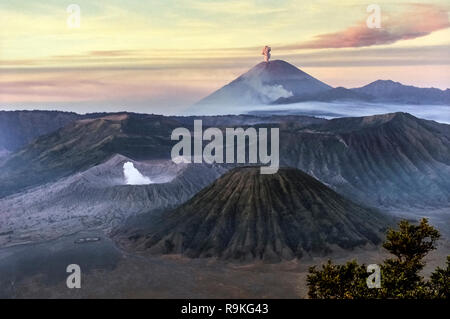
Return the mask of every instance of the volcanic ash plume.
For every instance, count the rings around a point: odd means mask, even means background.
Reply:
[[[265,62],[269,62],[269,60],[271,56],[270,51],[271,53],[271,47],[270,47],[266,45],[263,49],[262,51],[262,55],[264,55],[264,58]]]
[[[123,166],[123,170],[126,184],[131,185],[139,185],[152,184],[153,182],[147,177],[141,174],[134,166],[132,162],[125,162]]]

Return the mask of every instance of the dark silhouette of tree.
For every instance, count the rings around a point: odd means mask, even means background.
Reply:
[[[315,266],[310,267],[307,281],[309,289],[308,296],[314,299],[325,298],[340,299],[394,298],[398,299],[413,298],[427,299],[432,298],[449,298],[449,279],[450,255],[447,259],[447,266],[443,269],[438,267],[432,274],[428,281],[420,275],[425,265],[424,258],[430,251],[436,249],[436,243],[440,236],[439,232],[429,224],[427,219],[422,219],[418,225],[414,225],[405,220],[399,222],[397,230],[389,228],[383,247],[396,257],[387,259],[380,265],[381,271],[381,288],[368,288],[366,281],[368,276],[366,265],[360,265],[354,260],[348,262],[344,265],[337,265],[330,261],[319,269]]]

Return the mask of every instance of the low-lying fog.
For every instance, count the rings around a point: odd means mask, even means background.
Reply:
[[[243,114],[247,113],[254,114],[290,114],[314,116],[328,118],[365,116],[379,114],[397,112],[406,112],[420,118],[434,120],[438,122],[450,124],[450,106],[444,105],[422,105],[370,103],[354,102],[306,102],[278,105],[262,105],[240,106],[218,107],[211,106],[191,109],[189,114],[196,115],[214,115],[237,114]]]

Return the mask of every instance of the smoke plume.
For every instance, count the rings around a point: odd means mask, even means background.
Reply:
[[[131,162],[125,162],[123,166],[123,170],[126,184],[131,185],[141,185],[152,184],[153,182],[147,177],[143,175],[135,168],[133,163]]]
[[[265,62],[269,62],[269,60],[271,56],[271,49],[270,47],[266,45],[263,49],[262,51],[262,55],[264,55],[264,58]]]

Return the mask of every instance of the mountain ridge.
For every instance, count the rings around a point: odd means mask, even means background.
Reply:
[[[339,193],[355,201],[377,207],[448,207],[450,202],[450,125],[419,119],[407,113],[389,113],[383,115],[343,118],[328,120],[303,117],[273,117],[235,116],[225,118],[226,127],[244,127],[253,126],[278,127],[280,131],[280,165],[295,167],[304,171],[330,186]],[[135,160],[170,159],[171,146],[176,142],[170,140],[172,129],[178,127],[185,127],[191,130],[194,117],[172,117],[132,114],[121,120],[112,118],[80,121],[36,140],[20,151],[9,155],[0,162],[0,197],[62,178],[102,163],[113,154],[121,154]],[[209,125],[216,126],[225,119],[221,117],[202,117],[205,121],[205,128]]]
[[[314,125],[295,131],[286,132],[283,136],[284,142],[280,144],[281,163],[304,170],[349,198],[376,207],[448,207],[450,202],[450,125],[419,119],[409,114],[400,112],[375,116],[332,119],[322,124]]]
[[[407,104],[429,104],[450,105],[450,89],[443,90],[435,88],[422,88],[409,85],[404,85],[399,82],[395,82],[391,80],[377,80],[361,87],[348,89],[341,87],[333,88],[323,92],[306,94],[287,97],[281,97],[270,104],[286,104],[310,101],[332,102],[337,101],[354,101],[359,102],[382,103]]]

